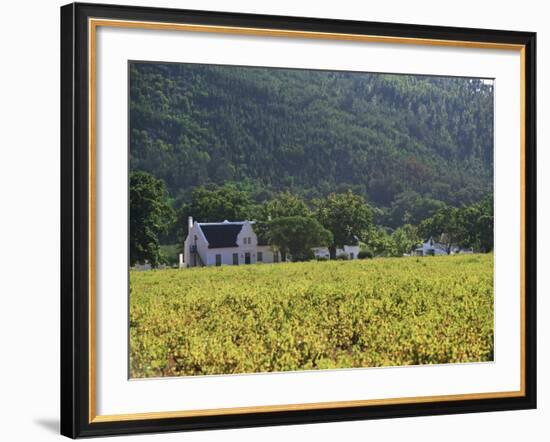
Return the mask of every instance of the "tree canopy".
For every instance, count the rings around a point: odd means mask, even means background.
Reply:
[[[296,216],[303,217],[308,217],[312,215],[312,213],[305,201],[298,196],[294,195],[287,191],[275,195],[272,199],[263,202],[258,212],[258,217],[263,220],[275,219],[275,218]]]
[[[350,191],[340,194],[332,193],[326,197],[315,201],[316,211],[316,217],[323,226],[333,234],[333,240],[329,247],[331,258],[336,258],[336,248],[341,248],[345,245],[354,244],[372,227],[372,210],[361,196],[354,194]]]
[[[285,260],[288,252],[292,257],[292,261],[301,261],[313,258],[312,248],[320,246],[327,246],[332,243],[332,233],[326,229],[314,218],[301,216],[289,216],[287,217],[280,217],[268,222],[268,241],[278,249],[281,253],[282,259]]]
[[[249,192],[256,203],[270,199],[279,192],[288,191],[309,201],[331,193],[349,190],[366,198],[372,205],[389,208],[404,192],[413,191],[426,200],[422,216],[438,201],[457,207],[473,203],[492,190],[493,142],[493,85],[479,79],[387,74],[186,64],[132,62],[130,67],[130,165],[132,170],[144,170],[164,180],[175,201],[186,201],[196,186],[232,183]],[[410,211],[410,223],[419,221],[418,216]]]
[[[431,217],[420,223],[419,228],[419,232],[424,238],[431,237],[442,242],[447,244],[449,249],[453,246],[469,247],[484,252],[488,252],[493,250],[494,219],[493,196],[489,195],[478,203],[458,208],[449,206],[440,209]]]
[[[142,171],[130,172],[129,182],[130,216],[130,236],[129,240],[130,250],[130,265],[147,262],[154,267],[159,265],[161,257],[159,243],[159,235],[166,231],[172,224],[174,220],[174,212],[167,200],[167,193],[164,183],[160,180]]]

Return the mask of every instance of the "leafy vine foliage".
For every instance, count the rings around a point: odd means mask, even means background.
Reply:
[[[493,361],[493,254],[444,257],[289,263],[273,265],[212,267],[180,271],[171,269],[148,272],[131,271],[132,302],[130,308],[130,377],[199,375],[428,364]]]

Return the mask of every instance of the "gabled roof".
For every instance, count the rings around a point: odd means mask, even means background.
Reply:
[[[218,248],[237,247],[237,235],[242,231],[243,222],[223,222],[221,223],[197,223],[201,229],[205,237],[209,244],[208,248]]]
[[[430,237],[423,241],[423,244],[429,244],[434,249],[442,250],[443,251],[447,251],[447,245],[434,241],[432,237]],[[422,247],[421,245],[420,249]]]

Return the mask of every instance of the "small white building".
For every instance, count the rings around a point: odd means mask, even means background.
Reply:
[[[184,252],[180,259],[180,267],[235,265],[278,262],[280,258],[279,252],[272,249],[269,245],[260,243],[253,229],[253,222],[249,221],[232,222],[228,221],[209,223],[194,222],[192,217],[188,218],[188,235],[184,243]]]
[[[457,246],[451,246],[450,248],[445,244],[434,241],[432,237],[431,237],[426,240],[418,247],[414,250],[414,254],[418,256],[424,256],[458,254],[469,254],[473,253],[473,249],[463,249]]]
[[[361,247],[357,244],[358,245],[344,245],[343,248],[336,248],[336,257],[344,255],[349,259],[358,259],[359,252]],[[316,259],[330,259],[330,253],[328,247],[317,247],[312,250]]]

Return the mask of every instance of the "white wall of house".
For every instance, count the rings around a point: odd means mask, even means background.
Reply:
[[[313,251],[315,258],[320,259],[318,258],[329,259],[330,257],[330,253],[327,247],[317,247],[313,249]]]
[[[241,263],[240,259],[241,252],[239,247],[230,247],[226,248],[212,248],[207,250],[205,258],[203,258],[207,266],[214,266],[217,264],[216,257],[219,254],[221,258],[221,265],[233,265],[233,254],[236,253],[239,259],[239,264]],[[243,257],[242,263],[244,263],[244,259]]]
[[[343,253],[347,254],[350,259],[358,259],[358,256],[360,249],[359,245],[344,245],[343,249],[337,249],[337,256]]]
[[[258,241],[257,236],[253,230],[252,223],[245,221],[237,237],[237,247],[210,248],[208,242],[201,229],[200,224],[190,218],[188,228],[189,233],[184,243],[183,263],[182,267],[193,267],[200,264],[194,262],[194,258],[191,252],[191,246],[196,245],[197,252],[206,266],[227,265],[243,265],[248,263],[253,264],[260,263],[271,263],[280,261],[278,252],[273,251],[270,246],[258,246]]]
[[[260,246],[252,247],[247,244],[247,248],[242,246],[229,248],[217,248],[207,249],[205,264],[208,266],[216,266],[218,262],[217,255],[219,255],[219,259],[220,265],[243,265],[247,264],[247,253],[250,259],[250,264],[271,263],[275,262],[275,252],[268,246]],[[261,253],[261,261],[259,259]]]
[[[253,230],[250,221],[245,221],[240,232],[237,237],[237,243],[240,249],[244,253],[255,253],[257,246],[257,236]]]
[[[208,243],[204,235],[197,222],[193,222],[191,216],[189,220],[188,231],[188,235],[184,243],[184,267],[194,266],[195,264],[191,255],[191,246],[196,245],[197,247],[197,251],[202,260],[206,263],[205,259],[208,253]]]
[[[358,259],[358,255],[360,250],[360,245],[344,245],[343,248],[336,248],[336,256],[340,255],[345,254],[347,255],[349,259]],[[330,253],[328,247],[318,247],[313,249],[314,254],[315,258],[325,258],[330,259]]]
[[[442,244],[432,241],[428,240],[421,245],[421,246],[416,248],[414,252],[417,255],[423,256],[440,255],[448,255],[446,246]],[[473,254],[473,249],[471,248],[467,249],[461,248],[457,246],[452,246],[450,249],[450,255],[461,254]]]
[[[257,252],[262,254],[262,258],[261,262],[264,263],[269,263],[280,262],[280,256],[279,252],[275,250],[271,247],[266,245],[262,246],[258,246],[257,248]]]

